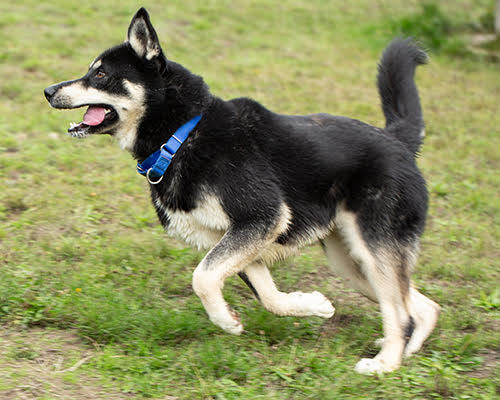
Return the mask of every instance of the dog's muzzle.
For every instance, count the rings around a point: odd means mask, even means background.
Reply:
[[[54,104],[54,95],[62,88],[78,81],[79,80],[73,80],[69,81],[66,81],[55,84],[48,87],[44,90],[44,94],[47,100],[51,105],[52,107],[59,108],[71,108],[64,105],[56,104]],[[56,103],[58,103],[57,100]]]

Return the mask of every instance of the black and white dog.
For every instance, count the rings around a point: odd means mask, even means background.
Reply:
[[[335,310],[322,293],[283,293],[277,289],[266,265],[304,245],[320,241],[334,272],[367,297],[379,303],[383,318],[384,339],[381,350],[373,359],[361,359],[355,369],[363,373],[386,372],[398,368],[403,357],[418,351],[437,323],[439,306],[412,287],[410,275],[417,258],[420,236],[424,229],[428,199],[425,182],[414,161],[424,135],[424,124],[414,76],[416,66],[426,62],[426,54],[409,40],[396,39],[386,49],[379,64],[378,85],[387,127],[381,129],[350,118],[321,114],[294,116],[275,114],[251,99],[241,98],[225,101],[211,94],[203,79],[165,57],[146,9],[140,9],[131,21],[126,42],[107,50],[94,60],[84,77],[47,87],[44,94],[53,108],[67,109],[89,106],[82,123],[71,125],[69,132],[74,138],[106,133],[115,136],[121,146],[142,162],[169,140],[177,129],[198,115],[202,117],[177,152],[165,174],[150,184],[152,201],[161,222],[167,231],[200,248],[211,249],[193,273],[193,288],[201,300],[211,321],[229,333],[240,334],[243,328],[238,317],[225,302],[221,290],[227,277],[238,273],[267,309],[278,315],[331,317]]]

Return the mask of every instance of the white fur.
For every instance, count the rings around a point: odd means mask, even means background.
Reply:
[[[350,256],[363,268],[367,265],[374,265],[375,263],[374,257],[367,247],[359,229],[356,219],[357,218],[355,214],[346,210],[342,207],[338,207],[335,219],[335,225],[339,231],[349,250]]]
[[[222,208],[218,199],[213,195],[206,195],[197,202],[195,209],[189,212],[170,210],[164,207],[160,199],[156,199],[155,203],[162,211],[168,215],[169,221],[169,225],[167,229],[168,234],[179,238],[191,245],[195,246],[199,249],[207,249],[213,247],[222,237],[229,227],[229,218]]]
[[[101,59],[97,59],[93,61],[90,66],[89,69],[94,70],[98,69],[102,64],[102,63]]]
[[[412,287],[410,289],[410,299],[412,311],[412,315],[415,319],[415,329],[405,349],[404,356],[408,357],[420,350],[422,345],[434,328],[436,324],[440,309],[439,305],[422,294]],[[379,347],[383,347],[384,339],[380,338],[375,341],[375,345]]]
[[[268,265],[278,260],[284,259],[289,256],[296,253],[302,247],[314,243],[323,238],[327,235],[333,227],[333,220],[329,227],[319,228],[321,227],[310,227],[295,243],[283,245],[275,242],[271,243],[260,251],[258,258]],[[293,217],[290,209],[287,204],[283,202],[281,205],[280,218],[275,231],[277,231],[281,234],[286,233]]]
[[[221,293],[225,277],[233,274],[237,272],[236,267],[239,263],[240,257],[240,253],[223,261],[218,264],[214,270],[207,267],[207,257],[205,257],[195,270],[193,274],[193,288],[195,292],[200,299],[211,321],[228,333],[239,335],[243,331],[243,327],[237,315],[228,305],[225,301]]]
[[[376,301],[376,297],[370,284],[360,273],[360,267],[353,259],[338,233],[337,234],[334,230],[330,235],[323,239],[325,253],[329,261],[329,266],[336,275],[342,278],[347,285],[352,287],[360,292],[371,300]]]
[[[125,86],[129,92],[128,102],[126,104],[122,103],[117,103],[121,105],[121,112],[120,116],[121,124],[115,136],[119,142],[121,148],[130,151],[132,151],[137,135],[137,129],[145,112],[145,90],[141,85],[125,80],[124,82]],[[109,104],[115,107],[112,103]]]
[[[297,251],[297,246],[285,246],[272,241],[260,249],[258,254],[257,259],[261,260],[267,264],[270,264],[280,259],[283,259]],[[280,206],[280,213],[275,227],[270,234],[271,237],[276,237],[282,234],[286,233],[291,222],[292,216],[290,209],[287,204],[283,202]]]
[[[418,351],[419,351],[422,345],[434,328],[436,324],[440,309],[439,305],[422,294],[412,287],[410,289],[410,299],[412,311],[412,315],[415,319],[415,329],[405,349],[405,356],[409,356]]]
[[[256,290],[264,307],[275,314],[285,316],[308,316],[313,315],[325,318],[329,318],[333,316],[335,310],[331,303],[325,296],[318,292],[306,293],[299,292],[287,293],[281,292],[276,288],[271,275],[268,269],[264,264],[258,263],[253,263],[246,267],[245,271],[250,281]]]
[[[288,257],[298,252],[298,247],[295,246],[283,245],[273,242],[264,248],[262,248],[258,255],[257,259],[263,262],[268,265],[270,265],[274,262],[279,260],[283,260]]]
[[[200,249],[209,249],[217,244],[229,227],[230,223],[229,218],[222,208],[219,199],[213,195],[206,195],[197,202],[195,209],[188,212],[170,210],[164,207],[160,199],[156,199],[155,202],[159,209],[168,216],[170,222],[167,232],[168,234],[181,239],[187,243]],[[294,246],[285,246],[275,243],[271,243],[259,249],[257,257],[269,264],[279,259],[284,258],[297,250]],[[291,218],[291,214],[287,205],[283,203],[281,207],[281,212],[276,226],[271,235],[276,235],[286,232]]]
[[[137,132],[137,128],[145,112],[145,104],[144,106],[145,94],[144,89],[139,85],[126,80],[125,79],[124,84],[130,95],[124,96],[114,95],[98,89],[90,87],[85,87],[80,81],[63,87],[56,93],[54,101],[60,100],[64,102],[65,107],[74,108],[89,104],[106,104],[112,106],[118,114],[119,118],[118,125],[113,129],[116,129],[115,137],[118,141],[121,148],[131,151],[135,143]]]
[[[287,231],[291,221],[292,217],[292,215],[290,209],[286,203],[282,202],[280,206],[280,215],[279,215],[277,223],[272,234],[273,236],[277,236],[283,234]]]
[[[382,362],[380,359],[374,358],[363,358],[355,365],[355,371],[362,374],[375,374],[375,373],[379,374],[391,371],[395,369],[391,366]]]
[[[322,239],[328,235],[334,227],[334,221],[331,221],[330,225],[325,227],[308,227],[305,231],[297,245],[299,247],[307,246],[307,245],[315,243],[319,240]]]
[[[246,247],[232,251],[228,250],[222,254],[219,254],[216,260],[212,260],[210,256],[213,250],[209,252],[196,268],[193,274],[193,289],[200,299],[211,321],[228,333],[239,334],[243,331],[243,327],[237,315],[229,306],[225,301],[222,294],[222,289],[226,278],[237,273],[244,267],[244,263],[253,258],[254,247],[252,243],[252,247]]]

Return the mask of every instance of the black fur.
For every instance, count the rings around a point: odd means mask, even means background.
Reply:
[[[211,94],[203,80],[175,62],[165,59],[163,52],[158,55],[165,63],[138,56],[127,42],[106,51],[100,57],[106,76],[105,81],[95,82],[91,71],[81,79],[85,85],[120,94],[126,90],[121,82],[125,79],[142,86],[146,92],[146,112],[139,125],[137,137],[132,153],[137,160],[142,161],[161,146],[177,128],[198,114],[203,113],[203,118],[178,152],[161,183],[151,187],[153,200],[160,198],[165,208],[190,212],[203,192],[208,190],[219,198],[233,225],[253,224],[263,231],[272,229],[281,203],[286,203],[292,211],[292,222],[288,230],[276,240],[281,244],[295,244],[306,238],[311,228],[328,228],[340,203],[357,214],[364,239],[375,247],[380,243],[412,244],[423,231],[427,207],[427,195],[425,183],[416,165],[414,157],[420,145],[420,132],[423,128],[423,120],[417,91],[413,79],[415,67],[425,61],[425,54],[408,40],[396,39],[385,50],[379,67],[378,84],[387,123],[384,130],[350,118],[325,114],[298,116],[276,114],[248,97],[225,101]],[[159,211],[160,221],[167,227],[169,218]]]
[[[233,222],[271,224],[278,211],[279,204],[283,201],[291,208],[293,217],[289,230],[278,238],[279,244],[298,242],[311,227],[327,227],[333,217],[338,203],[344,202],[346,207],[359,215],[364,237],[370,243],[381,241],[412,243],[423,231],[427,206],[427,194],[424,181],[414,161],[415,146],[408,141],[400,141],[409,133],[403,130],[412,122],[396,117],[405,110],[406,115],[422,119],[417,96],[407,103],[403,97],[398,108],[391,110],[390,93],[386,91],[384,107],[389,118],[387,128],[383,130],[349,118],[322,114],[306,116],[290,116],[275,114],[251,99],[242,98],[225,101],[211,95],[202,80],[177,64],[168,61],[167,73],[161,80],[165,91],[149,92],[155,107],[150,107],[140,126],[134,154],[141,161],[168,139],[169,133],[202,111],[203,117],[196,130],[182,147],[161,184],[152,187],[153,199],[160,197],[168,209],[189,211],[193,208],[201,190],[208,188],[222,200],[222,206]],[[396,40],[386,51],[380,70],[385,72],[384,82],[393,88],[392,93],[410,93],[415,88],[401,86],[413,82],[412,77],[404,75],[414,71],[407,68],[410,62],[403,51],[393,52],[391,48],[405,46],[412,50],[412,44]],[[411,133],[419,136],[421,124],[417,123]]]
[[[416,326],[414,318],[411,315],[407,324],[404,329],[404,334],[405,346],[407,345],[414,331]]]
[[[239,272],[238,275],[251,290],[254,294],[258,301],[259,299],[260,301],[260,297],[257,291],[249,279],[246,273],[244,272]]]
[[[412,43],[410,39],[396,39],[385,50],[379,65],[377,80],[383,111],[386,118],[386,132],[393,135],[407,146],[409,150],[415,154],[419,151],[421,143],[420,132],[425,128],[417,89],[413,79],[416,66],[427,63],[427,56],[425,52]]]
[[[203,113],[203,118],[178,152],[161,183],[151,187],[153,200],[160,198],[164,207],[170,210],[191,211],[204,190],[217,195],[233,226],[252,224],[264,233],[272,229],[282,203],[287,204],[292,214],[292,220],[288,230],[277,238],[279,244],[295,244],[304,239],[313,228],[325,229],[331,222],[340,203],[357,215],[364,239],[376,248],[380,243],[413,244],[423,231],[427,207],[427,190],[414,158],[421,143],[420,133],[424,125],[418,94],[413,78],[416,66],[425,62],[426,54],[409,40],[396,39],[386,48],[379,66],[378,85],[387,122],[384,130],[350,118],[325,114],[298,116],[276,114],[250,98],[241,98],[225,101],[211,94],[203,80],[175,62],[166,59],[146,11],[141,9],[133,19],[131,27],[138,22],[138,43],[159,48],[158,54],[151,60],[139,55],[128,42],[107,50],[99,58],[102,62],[100,69],[106,73],[105,79],[96,80],[93,70],[79,80],[85,85],[115,94],[125,94],[124,79],[141,86],[146,92],[146,111],[139,125],[132,153],[140,162],[160,147],[177,128],[198,114]],[[63,83],[46,89],[46,97],[50,97]],[[168,217],[163,213],[159,213],[162,224],[168,225]]]

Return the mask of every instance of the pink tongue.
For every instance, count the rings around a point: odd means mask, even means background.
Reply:
[[[85,125],[95,126],[100,124],[104,121],[106,113],[104,108],[100,107],[92,106],[90,106],[86,112],[83,118],[83,123],[87,124]]]

